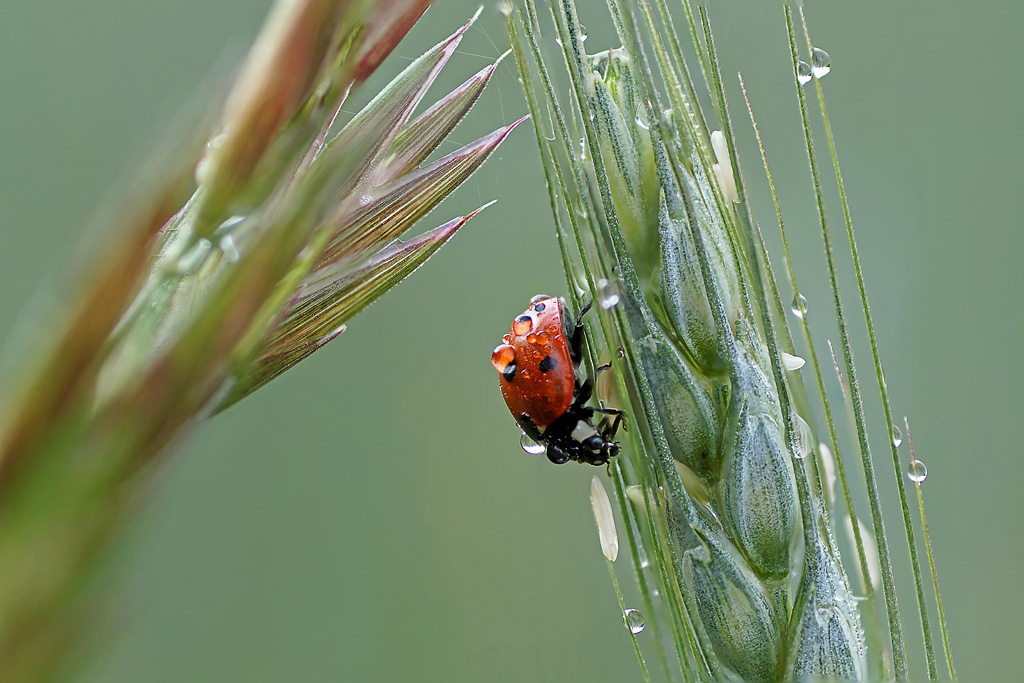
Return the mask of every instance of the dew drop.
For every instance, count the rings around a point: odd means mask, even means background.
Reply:
[[[359,197],[359,204],[364,207],[369,205],[374,200],[369,194],[364,194]]]
[[[799,415],[795,415],[796,425],[796,437],[797,441],[794,445],[796,448],[795,457],[802,459],[812,452],[814,440],[811,429],[807,422]]]
[[[892,441],[893,445],[898,448],[902,444],[903,438],[902,432],[898,425],[893,425]]]
[[[637,107],[636,114],[636,124],[644,130],[649,130],[650,126],[649,122],[647,120],[646,109],[646,105],[642,104]]]
[[[601,308],[607,310],[612,308],[618,304],[621,298],[616,283],[604,278],[600,278],[597,283],[598,297]]]
[[[812,79],[812,70],[809,64],[801,60],[798,62],[797,69],[797,77],[800,85],[805,85]]]
[[[921,460],[913,459],[908,466],[907,473],[910,480],[915,483],[918,484],[922,483],[927,477],[927,468]]]
[[[551,298],[553,298],[548,295],[544,294],[540,294],[533,296],[530,300],[530,304],[534,304]]]
[[[560,47],[562,47],[562,41],[559,39],[561,38],[555,38],[555,43]]]
[[[535,328],[536,322],[534,316],[529,313],[524,313],[517,317],[513,322],[511,330],[514,335],[519,336],[525,335]]]
[[[515,362],[516,356],[514,348],[506,344],[498,345],[493,351],[491,359],[492,365],[497,372],[503,373],[509,365]]]
[[[794,296],[791,305],[791,310],[794,316],[801,319],[805,318],[808,308],[808,303],[806,298],[798,292]]]
[[[830,72],[830,55],[825,51],[816,47],[812,49],[811,62],[811,68],[813,76],[818,79],[822,78]]]
[[[624,623],[631,633],[635,635],[641,633],[644,629],[645,625],[643,616],[641,612],[632,608],[627,608],[624,613]]]
[[[579,24],[579,36],[580,44],[586,41],[588,37],[588,33],[586,28],[583,24]]]
[[[523,433],[520,441],[522,449],[527,453],[533,455],[544,453],[547,447],[542,443],[538,443],[525,433]]]

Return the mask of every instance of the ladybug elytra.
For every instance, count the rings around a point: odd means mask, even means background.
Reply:
[[[563,299],[536,295],[528,309],[514,319],[510,331],[492,353],[492,364],[499,374],[499,383],[506,403],[524,433],[536,442],[545,446],[548,459],[557,464],[573,461],[602,466],[619,452],[619,446],[612,439],[621,422],[622,411],[585,405],[593,394],[593,381],[588,378],[582,381],[577,377],[582,357],[583,328],[582,319],[592,304],[585,305],[573,324]],[[597,427],[591,421],[598,412],[604,416]]]

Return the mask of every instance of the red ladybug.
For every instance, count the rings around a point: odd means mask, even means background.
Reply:
[[[582,355],[583,330],[582,318],[592,304],[585,305],[573,324],[562,299],[536,295],[527,310],[514,319],[510,331],[492,353],[492,364],[500,376],[499,383],[506,403],[524,433],[536,442],[545,446],[548,459],[557,464],[573,460],[594,465],[604,465],[619,452],[619,445],[611,441],[621,422],[623,411],[585,406],[593,393],[593,381],[588,378],[581,382],[577,377]],[[615,417],[611,423],[604,417],[596,428],[591,421],[596,413]]]

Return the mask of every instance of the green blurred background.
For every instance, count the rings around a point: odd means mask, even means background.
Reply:
[[[488,360],[489,351],[532,294],[565,291],[531,130],[523,126],[467,185],[423,223],[424,228],[498,199],[424,268],[357,318],[328,348],[193,434],[157,472],[127,536],[99,582],[114,604],[108,644],[89,662],[83,681],[480,680],[539,681],[639,679],[638,670],[602,559],[587,499],[592,468],[553,465],[523,453]],[[896,415],[910,415],[918,455],[930,468],[925,490],[955,651],[963,680],[1015,680],[1024,595],[1017,585],[1024,556],[1020,530],[1024,392],[1019,354],[1024,347],[1022,202],[1024,101],[1019,76],[1024,6],[1017,2],[900,4],[877,2],[815,4],[809,14],[814,41],[833,56],[826,87]],[[131,0],[4,0],[0,5],[0,321],[17,318],[42,284],[59,297],[66,266],[83,246],[82,229],[111,186],[145,158],[153,136],[202,91],[199,85],[238,61],[262,20],[270,0],[139,2]],[[834,337],[820,247],[778,2],[713,7],[714,25],[759,218],[771,234],[774,220],[733,75],[742,69],[759,116],[810,303],[823,339]],[[511,65],[506,62],[483,100],[441,150],[447,152],[526,112]],[[433,93],[462,81],[506,49],[501,15],[489,4]],[[389,76],[468,17],[476,0],[440,0],[383,67]],[[907,628],[917,629],[900,523],[888,518]],[[582,0],[592,52],[610,45],[603,4]],[[874,443],[880,477],[891,471],[881,419],[873,412]],[[870,357],[862,345],[857,351],[871,402]],[[859,318],[855,285],[844,290],[852,320]],[[895,487],[887,479],[882,490],[891,504]]]

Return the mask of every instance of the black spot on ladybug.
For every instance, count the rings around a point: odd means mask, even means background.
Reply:
[[[503,376],[506,381],[511,382],[514,380],[517,370],[517,366],[515,362],[513,362],[508,364],[505,368],[502,373]]]
[[[557,366],[557,361],[550,356],[545,356],[539,363],[538,367],[541,372],[547,372],[553,369]]]
[[[534,310],[539,313],[544,311],[546,307],[546,306],[543,302],[539,302],[534,305]]]

